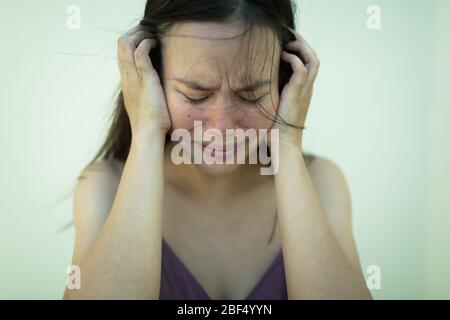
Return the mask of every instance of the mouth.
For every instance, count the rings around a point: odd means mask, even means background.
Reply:
[[[228,145],[213,144],[196,142],[197,145],[202,147],[202,152],[206,151],[208,152],[214,157],[216,153],[221,156],[226,157],[235,153],[236,152],[238,147],[241,143],[237,143]]]

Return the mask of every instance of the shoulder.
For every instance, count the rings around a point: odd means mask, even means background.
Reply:
[[[341,168],[334,162],[326,157],[314,156],[307,165],[308,171],[320,201],[321,206],[329,221],[334,226],[341,226],[351,224],[351,200],[349,186]]]
[[[102,160],[87,166],[81,173],[79,177],[75,188],[74,197],[75,204],[79,206],[93,202],[100,204],[105,200],[108,199],[115,194],[120,180],[120,176],[118,167],[118,163],[114,160]]]
[[[83,170],[78,179],[75,189],[74,197],[75,205],[82,206],[89,206],[94,203],[98,206],[107,206],[111,204],[109,200],[114,197],[120,181],[121,173],[121,165],[119,161],[115,160],[102,160],[89,165]]]
[[[308,161],[305,157],[305,162],[307,166],[310,175],[315,186],[320,188],[321,194],[326,194],[328,195],[333,194],[341,196],[348,195],[349,191],[347,181],[342,170],[336,163],[329,159],[324,157],[318,156],[312,156]]]
[[[360,262],[353,234],[352,225],[352,208],[350,191],[347,180],[341,168],[336,163],[329,159],[324,157],[314,156],[307,166],[309,173],[319,199],[321,208],[337,241],[351,262],[356,268],[360,268]]]
[[[78,178],[80,182],[85,181],[89,178],[89,179],[106,178],[112,179],[116,178],[121,162],[117,160],[113,159],[103,159],[90,164],[84,168]]]
[[[93,242],[106,220],[111,209],[120,180],[119,168],[116,160],[102,160],[89,165],[82,170],[75,187],[73,198],[73,214],[76,236],[76,246],[74,254],[74,263],[78,262]]]

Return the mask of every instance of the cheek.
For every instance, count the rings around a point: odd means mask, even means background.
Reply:
[[[192,111],[190,106],[185,104],[177,99],[174,99],[169,96],[166,96],[168,109],[172,122],[172,129],[183,128],[189,130],[193,128],[193,120],[191,115]]]
[[[271,127],[273,121],[265,116],[264,115],[264,110],[261,110],[261,107],[253,107],[247,111],[241,122],[244,127],[258,129],[267,129]],[[265,107],[266,110],[270,112],[270,114],[272,114],[271,109],[267,109],[267,107]]]
[[[239,118],[240,125],[246,128],[263,129],[269,129],[273,126],[273,122],[276,116],[276,111],[278,107],[279,97],[277,94],[272,95],[272,100],[269,98],[260,105],[262,106],[242,106],[239,113],[234,114]],[[194,129],[194,120],[200,120],[204,117],[203,113],[197,108],[192,107],[191,105],[177,98],[170,94],[166,95],[168,110],[172,120],[172,129],[183,128],[189,130]]]
[[[276,117],[276,111],[278,108],[278,104],[279,100],[278,96],[273,98],[273,104],[270,98],[259,106],[252,106],[248,111],[242,121],[242,122],[246,127],[258,129],[269,129],[273,126],[274,120]]]

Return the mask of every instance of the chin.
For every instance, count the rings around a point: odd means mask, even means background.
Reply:
[[[244,154],[244,159],[245,159],[243,164],[237,161],[237,156],[236,152],[223,158],[223,163],[219,163],[203,161],[202,163],[196,164],[199,169],[206,174],[214,176],[219,176],[228,174],[232,173],[238,169],[242,166],[249,163],[249,154],[256,155],[257,153],[257,144],[252,145],[248,146],[243,150],[245,150]],[[225,163],[229,160],[230,163]],[[202,152],[207,152],[202,150]]]
[[[219,176],[228,174],[233,172],[238,169],[241,164],[208,164],[205,163],[201,164],[197,164],[197,166],[200,170],[206,174],[214,176]]]

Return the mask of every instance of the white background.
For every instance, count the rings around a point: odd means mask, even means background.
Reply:
[[[341,168],[348,180],[352,196],[354,231],[364,272],[369,265],[379,265],[382,273],[381,290],[371,291],[376,299],[413,299],[450,298],[450,182],[450,147],[447,123],[450,119],[450,2],[445,0],[382,0],[378,1],[352,0],[298,0],[298,30],[316,50],[321,60],[321,69],[307,122],[305,137],[306,150],[331,159]],[[51,1],[1,0],[0,4],[1,70],[0,91],[0,299],[61,299],[64,288],[67,268],[70,264],[74,238],[73,228],[63,232],[57,231],[72,220],[72,189],[81,170],[93,156],[104,138],[112,108],[112,92],[119,80],[115,59],[116,39],[141,17],[145,1]],[[81,7],[81,30],[71,30],[66,27],[67,7],[73,3]],[[381,8],[381,30],[369,30],[366,25],[368,7],[374,4]]]

